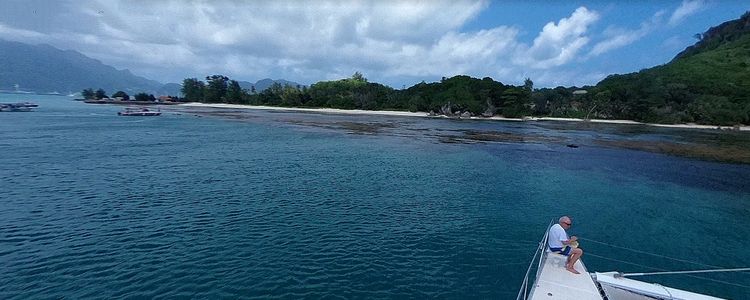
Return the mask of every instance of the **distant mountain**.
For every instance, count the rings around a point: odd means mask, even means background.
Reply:
[[[129,70],[118,70],[97,60],[88,57],[76,51],[59,49],[46,44],[38,45],[32,45],[0,39],[0,90],[11,91],[15,90],[42,93],[50,93],[55,92],[63,94],[80,93],[84,88],[103,89],[110,94],[120,90],[132,94],[143,92],[159,95],[181,95],[181,84],[175,83],[169,83],[165,84],[132,74]],[[262,79],[255,83],[241,81],[240,85],[245,89],[251,90],[254,85],[257,92],[263,91],[275,83],[296,86],[300,84],[285,80]]]
[[[64,51],[48,45],[32,45],[9,41],[0,40],[0,90],[16,90],[31,91],[41,93],[58,92],[64,94],[79,92],[85,88],[103,89],[109,93],[113,93],[119,89],[129,93],[146,92],[158,94],[163,88],[163,84],[146,78],[134,75],[128,70],[118,70],[99,61],[85,56],[78,52],[70,50]]]
[[[738,19],[726,22],[711,28],[698,36],[700,40],[680,53],[669,63],[629,74],[609,76],[599,83],[593,90],[604,105],[599,105],[597,111],[608,111],[611,116],[650,122],[682,123],[691,122],[726,125],[750,123],[750,12],[746,12]]]
[[[281,79],[276,80],[272,80],[272,79],[267,78],[257,81],[255,84],[256,91],[260,92],[270,87],[275,83],[279,83],[283,86],[287,85],[295,87],[298,86],[302,86],[298,83]]]
[[[177,83],[167,83],[162,86],[158,89],[156,94],[159,95],[164,95],[179,96],[181,95],[181,91],[182,85]]]
[[[295,82],[282,79],[275,80],[268,78],[253,83],[245,81],[239,81],[240,87],[247,90],[252,90],[252,87],[255,87],[257,93],[267,89],[275,83],[279,83],[283,86],[287,85],[295,87],[303,85]]]
[[[240,86],[243,90],[251,90],[252,88],[255,84],[250,82],[244,81],[238,81],[238,82]]]

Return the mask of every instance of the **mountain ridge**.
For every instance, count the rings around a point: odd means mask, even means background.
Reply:
[[[242,89],[251,90],[254,86],[256,92],[260,92],[269,88],[275,83],[279,83],[283,86],[287,85],[295,87],[297,86],[301,86],[301,84],[283,79],[277,79],[266,78],[258,80],[254,83],[247,81],[238,81]]]
[[[157,92],[164,86],[160,82],[135,75],[128,69],[120,70],[73,50],[62,50],[47,44],[33,45],[0,39],[0,49],[3,54],[0,58],[0,89],[5,90],[16,90],[15,89],[45,93],[53,92],[66,93],[80,92],[83,88],[94,87],[101,88],[113,92],[117,90],[121,90],[131,93],[143,91]]]
[[[41,44],[35,45],[0,39],[0,71],[0,91],[21,91],[41,93],[54,93],[67,94],[78,93],[87,88],[102,89],[109,93],[124,91],[129,94],[144,92],[157,95],[171,95],[175,96],[181,94],[181,83],[163,83],[134,74],[128,69],[118,69],[74,50],[63,50],[48,44]],[[282,79],[274,80],[266,77],[254,83],[246,81],[240,81],[241,85],[249,90],[254,86],[257,92],[267,89],[274,83],[287,84],[294,86],[300,85],[298,83]]]

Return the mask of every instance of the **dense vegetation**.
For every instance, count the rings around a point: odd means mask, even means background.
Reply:
[[[593,117],[606,118],[623,118],[649,122],[670,123],[682,123],[691,122],[726,125],[741,123],[750,125],[750,11],[739,19],[727,22],[712,28],[703,34],[697,35],[701,40],[676,56],[670,63],[630,74],[609,76],[592,89],[584,101],[591,106],[598,105],[593,113]]]
[[[381,84],[369,82],[361,73],[357,72],[350,78],[333,81],[322,81],[314,84],[309,87],[275,84],[260,93],[241,89],[238,82],[222,75],[207,76],[205,82],[194,78],[188,78],[183,81],[182,91],[185,101],[297,107],[323,107],[345,109],[429,111],[438,114],[452,115],[457,114],[490,116],[498,113],[507,116],[517,116],[528,115],[532,109],[531,99],[532,81],[527,79],[525,87],[507,86],[488,77],[481,80],[467,76],[457,76],[445,79],[438,83],[420,83],[404,90],[396,90]]]
[[[94,100],[109,99],[113,98],[117,100],[124,101],[130,101],[149,102],[147,101],[156,102],[157,98],[152,94],[143,93],[143,92],[135,94],[132,98],[126,92],[122,91],[118,91],[111,95],[111,97],[107,95],[106,91],[102,89],[95,91],[90,88],[86,88],[81,93],[83,99],[88,100]],[[179,99],[177,97],[167,96],[166,99],[171,100]]]

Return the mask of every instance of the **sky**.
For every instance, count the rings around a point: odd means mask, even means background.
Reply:
[[[467,75],[479,78],[489,77],[506,84],[520,85],[529,77],[537,87],[594,85],[608,75],[633,72],[669,62],[680,51],[696,42],[694,35],[729,20],[736,19],[750,9],[750,1],[670,0],[594,1],[500,1],[468,0],[390,1],[344,0],[279,1],[95,0],[47,1],[43,0],[3,0],[0,4],[0,39],[35,44],[48,44],[61,49],[77,51],[119,69],[128,69],[134,74],[165,83],[220,74],[236,80],[253,82],[266,78],[290,80],[307,85],[323,80],[338,80],[359,72],[371,81],[397,88],[409,87],[422,81],[431,82],[457,75]]]

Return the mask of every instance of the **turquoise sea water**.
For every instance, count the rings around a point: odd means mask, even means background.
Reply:
[[[0,102],[33,100],[41,106],[31,113],[0,113],[0,299],[62,298],[147,298],[158,297],[231,298],[385,298],[514,299],[537,242],[549,221],[565,213],[574,217],[571,233],[591,240],[580,243],[588,254],[583,258],[589,270],[634,272],[698,269],[707,267],[629,251],[623,247],[720,267],[750,267],[750,167],[598,146],[589,142],[592,138],[669,140],[720,133],[605,125],[581,128],[553,123],[526,123],[202,109],[164,108],[164,116],[149,118],[117,117],[121,107],[83,104],[62,96],[0,95]],[[642,279],[722,297],[745,299],[750,292],[750,273],[700,275],[708,279],[679,276],[653,276]],[[540,140],[505,142],[446,142],[465,131],[493,131],[551,137],[563,143]],[[593,241],[621,246],[611,248]],[[582,147],[565,147],[570,141]]]

